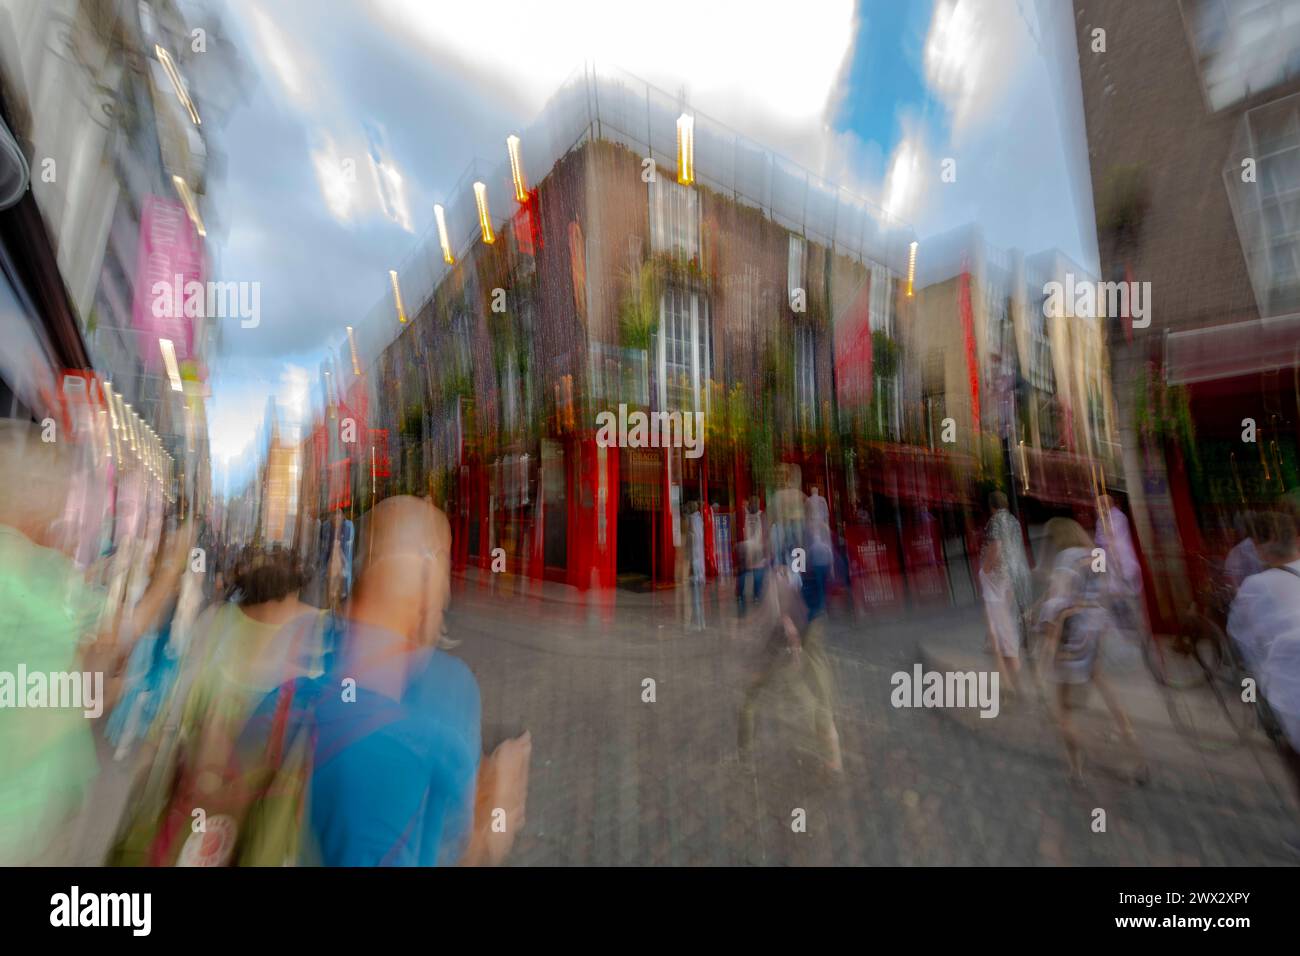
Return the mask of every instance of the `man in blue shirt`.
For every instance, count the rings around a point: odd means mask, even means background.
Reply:
[[[480,694],[475,678],[463,662],[437,649],[450,591],[450,527],[444,514],[422,498],[398,497],[382,500],[369,515],[366,558],[338,634],[338,646],[327,674],[316,681],[301,681],[293,688],[295,721],[313,720],[315,741],[308,797],[311,829],[320,862],[331,866],[428,865],[495,863],[503,858],[523,820],[531,739],[526,735],[501,745],[480,771]],[[268,699],[262,717],[275,702]]]

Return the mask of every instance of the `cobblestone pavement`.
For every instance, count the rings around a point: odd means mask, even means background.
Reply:
[[[923,660],[922,643],[936,638],[978,649],[983,627],[976,608],[865,621],[833,613],[827,629],[836,683],[835,715],[844,751],[845,779],[827,782],[816,771],[807,695],[793,676],[772,692],[760,714],[754,773],[746,773],[734,760],[737,714],[758,648],[729,601],[709,593],[704,632],[684,631],[671,592],[604,607],[522,597],[474,581],[458,583],[450,622],[458,653],[478,675],[483,695],[486,746],[528,728],[534,740],[527,822],[511,859],[516,865],[876,864],[1287,865],[1299,862],[1282,844],[1300,818],[1269,751],[1188,755],[1140,723],[1154,771],[1150,785],[1140,789],[1102,758],[1083,789],[1071,788],[1050,718],[1026,704],[1012,705],[997,720],[965,722],[935,710],[893,709],[890,676]],[[1096,808],[1106,810],[1106,833],[1092,832]],[[655,680],[655,702],[642,701],[644,678]],[[1092,749],[1104,757],[1110,745],[1099,728]],[[1010,736],[979,724],[1018,726]],[[807,831],[794,832],[800,809]]]
[[[1293,865],[1300,861],[1282,845],[1300,818],[1274,756],[1259,745],[1210,754],[1196,751],[1133,708],[1153,770],[1151,785],[1139,789],[1127,780],[1105,721],[1084,722],[1097,767],[1083,790],[1068,785],[1062,753],[1051,719],[1028,703],[1007,704],[996,720],[933,710],[893,709],[890,675],[922,661],[927,668],[990,666],[980,652],[982,625],[977,608],[862,620],[834,611],[826,628],[836,683],[835,714],[846,762],[843,781],[826,783],[816,774],[807,694],[792,676],[768,694],[759,716],[754,773],[734,763],[737,712],[755,660],[755,635],[737,622],[733,602],[708,594],[704,632],[683,630],[674,592],[616,598],[617,607],[523,597],[460,580],[453,602],[450,631],[482,687],[485,746],[529,728],[534,742],[526,827],[510,857],[514,865],[868,865],[872,864]],[[134,759],[118,764],[102,746],[103,769],[84,810],[36,862],[48,865],[99,865],[126,802]],[[1092,833],[1093,809],[1106,810],[1107,833]],[[655,703],[642,702],[644,678],[655,680]],[[794,811],[804,810],[806,832],[793,831]]]

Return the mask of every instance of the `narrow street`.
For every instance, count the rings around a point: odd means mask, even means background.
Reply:
[[[977,608],[914,616],[878,625],[835,616],[828,626],[837,691],[835,713],[845,757],[845,780],[826,784],[816,777],[812,736],[798,681],[772,693],[760,717],[755,775],[748,775],[734,762],[737,715],[755,645],[738,624],[730,601],[712,602],[703,634],[682,631],[669,591],[652,606],[618,606],[616,625],[581,605],[501,594],[469,582],[455,592],[450,631],[482,686],[486,746],[527,729],[534,739],[526,831],[514,847],[516,864],[1021,865],[1109,865],[1286,864],[1292,861],[1278,839],[1294,819],[1284,778],[1271,752],[1194,754],[1169,729],[1139,724],[1152,765],[1152,783],[1141,789],[1106,768],[1118,745],[1095,731],[1098,768],[1083,791],[1070,788],[1055,728],[1035,702],[1008,704],[996,719],[965,725],[945,712],[892,708],[890,675],[920,661],[919,646],[935,634],[957,635],[978,653],[983,627]],[[1092,832],[1093,809],[1106,809],[1106,833]],[[806,832],[794,833],[792,813],[806,810]],[[655,680],[655,702],[642,702],[644,679]],[[1248,769],[1227,774],[1216,766],[1244,764]]]

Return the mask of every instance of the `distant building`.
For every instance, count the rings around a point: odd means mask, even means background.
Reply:
[[[282,427],[273,396],[268,402],[265,428],[267,439],[264,462],[259,476],[260,494],[259,537],[262,544],[289,547],[296,545],[302,451],[293,428]]]
[[[1072,300],[1058,310],[1048,294],[1052,283],[1094,282],[1094,277],[1059,251],[1049,250],[1029,256],[989,245],[978,228],[970,224],[919,242],[914,320],[902,345],[915,369],[907,395],[909,405],[919,406],[923,443],[931,449],[947,449],[969,457],[971,467],[980,469],[1015,498],[1030,498],[1049,508],[1088,506],[1103,485],[1123,485],[1103,321],[1076,313]]]

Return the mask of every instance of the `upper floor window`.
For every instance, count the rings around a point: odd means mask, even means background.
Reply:
[[[1047,333],[1046,323],[1041,306],[1031,323],[1031,352],[1028,377],[1032,385],[1039,390],[1050,393],[1055,391],[1054,373],[1050,343]]]
[[[871,329],[883,331],[892,338],[895,334],[893,308],[893,278],[886,267],[873,264],[871,268],[870,289],[870,315]]]
[[[810,428],[816,424],[816,337],[813,327],[801,325],[795,329],[796,344],[795,365],[795,391],[796,407],[801,427]]]
[[[707,298],[699,294],[671,287],[663,293],[660,300],[659,365],[659,403],[662,410],[705,411],[708,385],[712,373],[710,324]]]
[[[1291,0],[1183,0],[1182,7],[1209,107],[1217,111],[1300,75],[1300,23]]]
[[[669,252],[688,260],[698,258],[700,254],[700,234],[698,191],[657,176],[649,185],[651,244],[653,252]]]
[[[1240,240],[1261,314],[1269,317],[1300,310],[1300,93],[1259,106],[1246,113],[1237,135],[1237,145],[1223,172],[1236,219]],[[1256,179],[1247,182],[1242,172],[1241,155],[1249,155],[1256,165]]]
[[[796,289],[804,289],[804,263],[806,252],[806,242],[803,237],[791,234],[788,238],[788,260],[787,293],[792,298]]]

